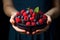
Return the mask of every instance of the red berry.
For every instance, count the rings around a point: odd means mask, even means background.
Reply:
[[[30,26],[30,22],[26,22],[26,26]]]
[[[32,20],[32,18],[29,19]]]
[[[23,14],[25,11],[26,10],[21,10],[21,14]]]
[[[33,12],[32,17],[35,17],[37,15],[34,13]]]
[[[25,13],[24,11],[23,16],[27,16],[26,11]]]
[[[29,11],[31,15],[33,13],[33,9],[31,9]]]
[[[34,20],[34,17],[31,18]]]
[[[34,17],[31,17],[30,20],[33,21],[34,19]]]
[[[25,15],[24,20],[27,21],[28,19],[27,15],[26,17]]]
[[[20,14],[20,12],[17,12],[16,15],[19,16]]]
[[[21,19],[20,19],[16,17],[15,19],[17,24],[18,23],[21,22]]]
[[[34,26],[37,24],[34,22],[32,22],[31,25]]]
[[[43,24],[44,20],[43,22],[43,19],[39,19],[39,23],[42,24]]]
[[[46,15],[43,15],[43,18],[44,20],[48,18],[47,17]]]

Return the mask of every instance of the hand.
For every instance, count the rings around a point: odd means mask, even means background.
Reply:
[[[39,34],[47,30],[48,30],[49,27],[52,21],[50,16],[49,15],[45,15],[47,16],[47,26],[45,28],[36,30],[37,31],[32,32],[32,34]]]
[[[14,20],[15,15],[16,17],[16,12],[15,14],[11,16],[10,20],[10,24],[11,23],[13,28],[18,32],[21,33],[28,34],[30,33],[25,30],[21,29],[14,25],[15,21]]]

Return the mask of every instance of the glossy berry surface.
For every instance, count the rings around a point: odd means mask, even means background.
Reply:
[[[39,19],[39,23],[42,24],[43,24],[44,20],[43,22],[43,19]]]
[[[35,22],[31,22],[31,25],[34,26],[37,24]]]
[[[45,15],[44,14],[41,10],[37,13],[35,13],[33,9],[28,9],[30,10],[21,10],[21,11],[16,13],[16,17],[14,19],[16,23],[15,24],[19,27],[28,31],[34,31],[38,29],[43,28],[43,26],[46,26],[47,22],[46,24],[47,20],[47,16]]]
[[[21,14],[23,14],[25,11],[26,10],[21,10]]]
[[[26,26],[30,26],[30,22],[26,22]]]
[[[15,18],[16,22],[17,23],[21,22],[21,19],[17,18]]]

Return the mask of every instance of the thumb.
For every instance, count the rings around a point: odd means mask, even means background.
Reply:
[[[11,24],[14,24],[15,23],[14,18],[15,17],[11,16],[10,21]]]
[[[48,15],[47,24],[51,24],[52,21],[50,15],[49,17]]]
[[[47,17],[47,23],[48,25],[51,24],[52,21],[51,16],[45,14]]]

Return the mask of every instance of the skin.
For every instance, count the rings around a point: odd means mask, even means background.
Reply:
[[[14,25],[15,21],[13,20],[15,16],[18,11],[14,7],[13,3],[12,3],[12,0],[3,0],[3,9],[4,9],[4,11],[7,16],[10,17],[10,22],[12,24],[12,26],[16,31],[20,33],[25,33],[25,34],[29,34],[29,32],[25,30],[23,30],[19,28]],[[59,12],[59,7],[60,7],[59,5],[59,0],[53,0],[54,3],[53,3],[53,8],[51,8],[49,11],[46,12],[44,15],[46,15],[48,17],[48,20],[47,20],[47,26],[45,28],[36,30],[36,31],[32,32],[32,34],[39,34],[45,31],[47,31],[51,23],[53,18],[53,19],[56,18],[59,15],[58,12]],[[53,15],[56,16],[56,17],[53,17]],[[57,16],[56,15],[57,15]]]

